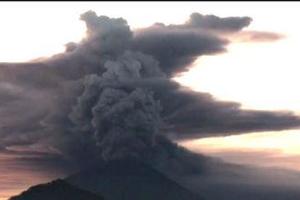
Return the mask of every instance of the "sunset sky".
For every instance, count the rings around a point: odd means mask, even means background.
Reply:
[[[162,22],[166,24],[177,24],[184,23],[191,13],[212,14],[222,17],[237,16],[247,16],[252,18],[251,24],[242,30],[249,31],[262,31],[279,35],[276,39],[248,39],[242,35],[230,38],[232,42],[227,47],[227,52],[215,55],[204,55],[197,59],[190,70],[174,78],[178,82],[196,91],[210,93],[215,99],[240,103],[243,109],[278,111],[287,110],[300,115],[300,94],[298,86],[300,85],[300,62],[299,58],[300,46],[300,28],[298,24],[300,2],[140,2],[23,2],[0,2],[0,62],[25,62],[39,58],[50,57],[65,50],[65,44],[71,41],[78,42],[85,36],[86,28],[84,22],[78,19],[80,15],[88,10],[94,10],[97,14],[112,17],[121,17],[126,19],[131,28],[137,29],[149,26],[157,22]],[[290,130],[255,132],[233,135],[228,132],[230,136],[189,139],[179,142],[184,146],[192,150],[221,158],[229,162],[244,164],[252,164],[260,166],[286,168],[300,171],[300,130]],[[46,173],[42,171],[43,165],[33,167],[29,162],[20,160],[13,155],[0,151],[0,200],[4,200],[9,196],[18,192],[35,183],[46,181],[51,177],[57,177],[65,173],[60,171]],[[5,181],[11,183],[6,187]],[[11,188],[14,183],[15,187]]]

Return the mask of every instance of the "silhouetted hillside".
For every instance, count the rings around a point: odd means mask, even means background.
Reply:
[[[103,198],[99,196],[71,185],[64,181],[59,179],[49,183],[37,185],[30,188],[26,191],[22,192],[20,195],[12,197],[8,200],[103,200]]]
[[[66,179],[66,181],[79,187],[101,195],[108,200],[203,200],[200,197],[181,186],[156,170],[141,162],[129,159],[130,160],[121,160],[111,161],[105,164],[81,172]]]

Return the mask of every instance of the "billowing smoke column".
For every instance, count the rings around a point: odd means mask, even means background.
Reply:
[[[99,148],[104,159],[112,159],[127,156],[139,157],[139,154],[144,152],[155,145],[155,139],[156,135],[159,131],[160,123],[160,112],[161,108],[158,100],[154,100],[153,93],[147,89],[136,87],[132,84],[129,87],[128,83],[156,76],[162,76],[162,74],[156,65],[148,65],[138,60],[145,58],[155,63],[153,59],[140,53],[124,52],[126,53],[115,61],[107,61],[104,66],[108,70],[100,76],[94,74],[84,77],[84,90],[77,103],[70,114],[70,118],[74,125],[73,131],[82,133],[94,138],[96,145]]]
[[[83,89],[82,94],[78,97],[76,102],[68,116],[71,122],[68,138],[72,139],[76,138],[77,142],[71,142],[69,148],[65,149],[66,143],[57,147],[61,150],[67,150],[63,153],[81,165],[115,159],[133,158],[142,160],[163,171],[176,172],[176,174],[193,172],[193,168],[201,169],[199,162],[202,162],[199,155],[195,161],[193,155],[182,148],[173,143],[160,133],[160,129],[163,122],[161,117],[162,107],[159,100],[159,96],[153,88],[154,81],[165,80],[166,76],[160,69],[157,61],[151,56],[138,52],[126,51],[114,60],[109,60],[105,62],[104,67],[106,71],[100,75],[93,74],[85,76],[82,81]],[[89,143],[84,143],[79,147],[78,137]],[[78,147],[73,151],[74,145]],[[86,150],[83,152],[77,152],[79,151]],[[84,164],[81,160],[85,160]]]
[[[300,118],[291,113],[248,110],[242,110],[239,103],[217,101],[209,94],[193,91],[180,85],[171,79],[179,73],[186,71],[197,58],[203,55],[212,55],[225,52],[225,47],[229,42],[223,35],[240,33],[252,20],[248,17],[230,17],[222,18],[211,15],[192,14],[184,24],[168,25],[157,23],[149,27],[132,31],[123,18],[111,18],[104,16],[97,16],[95,12],[89,11],[80,16],[87,26],[87,35],[80,43],[67,43],[65,52],[35,63],[11,64],[0,64],[0,119],[1,123],[0,134],[0,149],[18,146],[36,148],[38,146],[58,154],[62,157],[74,161],[79,165],[85,165],[102,160],[108,160],[126,157],[140,158],[160,168],[169,169],[176,168],[177,171],[191,171],[195,169],[191,163],[199,162],[199,155],[196,160],[193,155],[175,144],[167,137],[186,138],[221,135],[254,131],[281,130],[300,126]],[[251,32],[259,35],[264,32]]]

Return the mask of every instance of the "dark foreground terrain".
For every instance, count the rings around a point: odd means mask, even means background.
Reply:
[[[103,197],[81,189],[70,184],[63,180],[58,179],[49,183],[37,185],[30,188],[26,191],[17,196],[9,198],[11,199],[9,200],[103,200]]]

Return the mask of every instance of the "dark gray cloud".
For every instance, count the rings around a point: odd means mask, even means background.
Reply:
[[[132,35],[130,28],[125,20],[121,18],[111,18],[104,16],[97,16],[95,12],[89,11],[83,14],[82,14],[80,19],[86,23],[87,31],[87,39],[82,41],[85,44],[77,47],[82,48],[87,51],[93,51],[97,54],[101,55],[106,54],[110,56],[118,55],[118,54],[123,52],[126,49],[128,49]]]
[[[215,135],[228,135],[249,132],[273,130],[281,130],[295,128],[299,127],[299,117],[291,112],[284,112],[261,111],[241,109],[241,105],[233,102],[217,101],[209,94],[205,93],[190,91],[189,89],[178,86],[177,90],[167,90],[161,93],[159,98],[161,101],[162,107],[165,109],[162,115],[166,126],[164,130],[175,137],[183,138],[192,137],[201,137]]]
[[[169,75],[173,75],[180,72],[187,71],[188,69],[188,65],[192,63],[196,58],[202,55],[217,54],[225,51],[224,47],[227,43],[227,41],[218,37],[204,32],[192,30],[179,29],[175,29],[162,26],[155,26],[136,32],[133,42],[133,49],[149,54],[153,56],[158,60],[163,71]]]
[[[239,31],[250,24],[251,20],[249,17],[232,17],[222,18],[212,15],[202,15],[198,13],[192,13],[190,19],[183,24],[169,25],[165,25],[161,23],[157,23],[150,27],[135,31],[133,41],[133,49],[152,55],[158,60],[163,71],[168,75],[174,75],[181,72],[187,71],[190,64],[197,58],[202,55],[210,55],[225,52],[225,47],[229,42],[223,37],[224,33],[234,33]]]
[[[239,31],[250,24],[252,20],[250,17],[226,17],[222,18],[214,15],[203,15],[199,13],[193,13],[190,15],[190,19],[186,22],[184,26],[186,27],[199,28],[207,30],[217,31],[224,32],[234,32]]]
[[[252,18],[248,17],[220,17],[213,15],[205,15],[198,13],[192,13],[189,17],[189,18],[185,23],[181,24],[174,24],[166,25],[162,23],[156,23],[155,25],[172,29],[190,29],[207,32],[229,33],[238,32],[242,30],[244,28],[250,25]]]
[[[275,112],[269,111],[249,110],[241,109],[241,104],[235,102],[225,101],[217,101],[208,93],[198,92],[192,91],[188,88],[184,87],[173,81],[163,78],[157,78],[149,80],[145,79],[141,80],[133,81],[127,84],[149,89],[155,93],[154,98],[159,99],[162,108],[161,115],[163,122],[161,127],[163,133],[178,139],[193,138],[209,136],[218,136],[236,134],[248,132],[291,129],[299,127],[299,117],[291,112],[287,111]]]
[[[35,144],[44,145],[49,151],[58,152],[67,159],[76,160],[80,164],[88,164],[89,161],[83,162],[88,156],[91,160],[101,157],[109,158],[132,155],[145,157],[154,160],[167,160],[176,157],[161,165],[168,165],[181,159],[184,154],[178,153],[178,147],[164,137],[168,135],[177,138],[199,137],[240,133],[253,131],[289,129],[300,125],[300,118],[291,113],[245,110],[241,110],[239,103],[216,101],[208,94],[192,91],[171,80],[172,76],[187,70],[191,63],[201,55],[214,54],[224,52],[229,41],[223,39],[222,35],[237,32],[250,23],[250,18],[244,17],[221,18],[214,16],[205,16],[198,14],[192,14],[190,18],[185,24],[171,25],[156,24],[148,28],[132,31],[125,20],[121,18],[116,19],[103,16],[97,16],[95,12],[89,11],[81,15],[81,19],[86,22],[87,30],[87,36],[78,43],[67,43],[65,52],[44,60],[40,59],[34,62],[16,64],[3,62],[0,66],[0,101],[4,103],[0,106],[1,136],[0,146],[6,148],[17,145],[31,145]]]
[[[140,54],[133,54],[128,52],[116,61],[109,61],[104,64],[107,71],[100,76],[94,75],[87,76],[84,81],[84,91],[78,99],[78,103],[74,106],[70,115],[71,120],[75,126],[73,131],[78,134],[94,134],[96,145],[100,148],[104,158],[108,158],[122,157],[127,154],[131,156],[135,156],[140,152],[144,152],[147,147],[153,145],[155,134],[158,133],[160,125],[160,106],[158,101],[153,99],[153,93],[145,89],[133,87],[126,87],[125,84],[128,80],[141,79],[148,76],[160,76],[159,68],[155,69],[155,65],[146,65],[133,58],[143,56]]]

